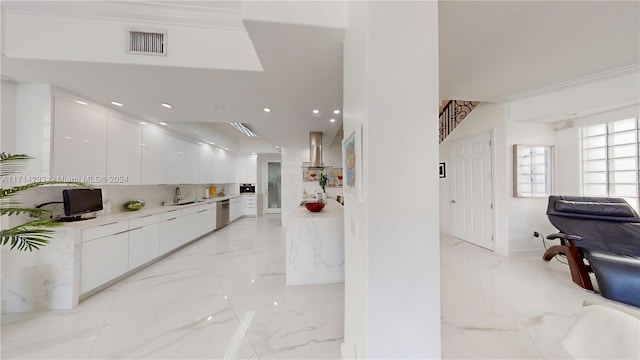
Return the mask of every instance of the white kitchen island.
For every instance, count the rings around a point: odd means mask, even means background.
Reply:
[[[287,220],[286,231],[286,285],[293,285],[337,283],[344,282],[344,216],[343,206],[330,198],[323,210],[319,212],[310,212],[304,207],[300,207],[291,212]]]

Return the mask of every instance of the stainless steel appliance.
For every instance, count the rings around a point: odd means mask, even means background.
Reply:
[[[216,230],[221,228],[229,224],[229,200],[223,200],[217,202],[216,217],[217,215],[216,224]]]
[[[247,193],[251,193],[255,194],[255,185],[249,184],[240,184],[240,187],[239,192],[242,194]]]

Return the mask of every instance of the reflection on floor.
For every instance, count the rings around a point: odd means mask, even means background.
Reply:
[[[45,359],[150,358],[264,359],[275,358],[338,359],[343,338],[344,304],[343,284],[285,287],[284,262],[285,252],[279,217],[268,216],[256,219],[243,218],[84,301],[76,310],[33,314],[12,314],[2,316],[2,359],[19,358]],[[540,256],[525,258],[506,258],[442,234],[442,300],[443,358],[555,358],[558,343],[585,299],[604,301],[601,297],[582,290],[572,284],[566,266],[557,262],[545,263]]]

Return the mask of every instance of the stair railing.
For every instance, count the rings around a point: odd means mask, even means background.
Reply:
[[[472,101],[450,100],[445,106],[439,116],[439,142],[441,143],[466,117],[478,104],[480,102]]]

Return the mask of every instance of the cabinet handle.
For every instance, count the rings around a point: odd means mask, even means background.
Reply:
[[[110,223],[98,225],[101,226],[106,226],[115,224],[118,222],[112,222]]]
[[[208,211],[206,210],[202,210],[197,212],[195,213],[200,213]]]
[[[149,215],[145,215],[140,217],[140,218],[144,218],[149,217],[154,215],[150,214]]]
[[[126,230],[124,231],[118,232],[111,235],[113,236],[129,232],[131,230]]]
[[[170,218],[172,219],[168,219],[165,221],[170,221],[178,219],[176,218]]]
[[[132,231],[137,230],[143,228],[143,226],[139,226],[141,227],[132,228],[134,229],[130,229],[127,231]]]

